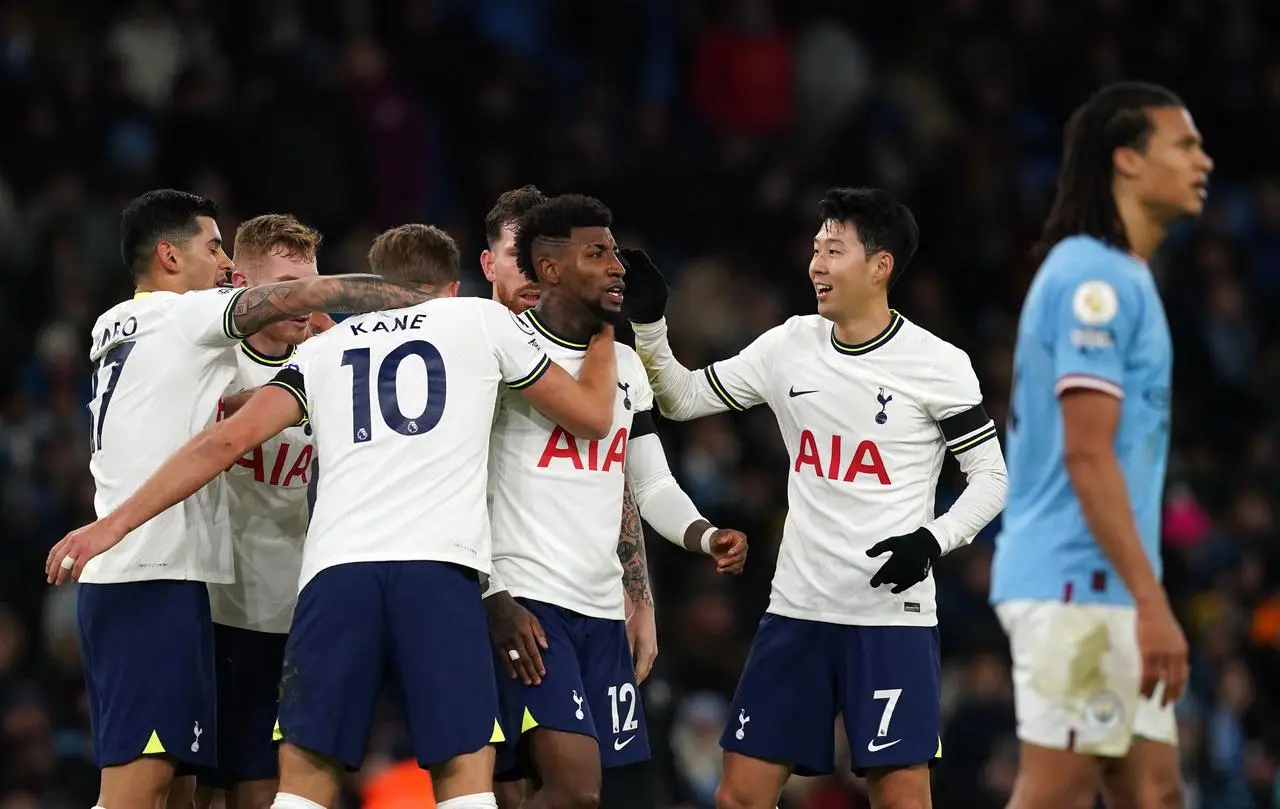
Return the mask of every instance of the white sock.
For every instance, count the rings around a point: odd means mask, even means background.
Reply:
[[[326,809],[323,806],[303,797],[286,793],[277,793],[276,797],[271,805],[271,809]]]
[[[497,805],[494,792],[487,792],[462,796],[437,803],[437,809],[496,809]]]

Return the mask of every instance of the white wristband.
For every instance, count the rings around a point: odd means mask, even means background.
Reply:
[[[711,555],[710,540],[714,533],[718,530],[715,526],[710,526],[704,533],[701,538],[701,549],[703,554]]]

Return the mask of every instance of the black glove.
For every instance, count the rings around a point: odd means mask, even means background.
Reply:
[[[623,312],[630,322],[645,324],[657,322],[664,316],[668,293],[668,287],[662,274],[643,250],[636,248],[624,248],[619,251],[619,260],[626,270]]]
[[[894,584],[891,593],[898,594],[923,581],[928,575],[934,561],[941,556],[941,547],[930,531],[922,527],[909,534],[887,538],[877,543],[866,552],[869,557],[877,557],[886,552],[892,553],[890,557],[870,580],[870,585],[874,588],[884,584]]]

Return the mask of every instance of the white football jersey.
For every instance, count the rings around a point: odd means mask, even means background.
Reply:
[[[936,625],[935,585],[932,576],[895,596],[887,585],[872,589],[868,582],[890,556],[868,557],[866,551],[880,540],[912,532],[935,519],[934,498],[946,448],[960,454],[995,438],[997,432],[981,406],[981,390],[967,354],[892,311],[890,325],[874,339],[854,346],[837,341],[832,324],[818,315],[796,316],[767,332],[733,358],[708,365],[699,376],[699,411],[740,410],[767,403],[774,413],[789,455],[788,507],[768,611],[782,616],[850,625]]]
[[[95,511],[104,517],[134,493],[170,455],[215,420],[219,400],[236,374],[235,346],[240,340],[232,321],[232,308],[242,290],[220,288],[183,294],[168,292],[141,293],[101,314],[93,327],[91,353],[92,373],[90,470],[95,482]],[[221,475],[186,500],[166,510],[127,535],[120,543],[86,563],[81,579],[89,584],[161,579],[231,582],[233,577],[225,483]]]
[[[491,299],[437,298],[409,308],[354,316],[301,345],[294,359],[297,369],[284,369],[273,382],[296,394],[310,419],[316,454],[325,461],[304,549],[299,591],[321,570],[335,565],[361,562],[430,560],[454,563],[489,573],[491,540],[486,495],[490,435],[500,386],[528,387],[546,372],[551,362],[526,324],[518,327],[516,316]]]
[[[212,616],[216,623],[259,632],[287,633],[291,625],[309,515],[307,496],[312,469],[313,451],[310,424],[289,428],[245,454],[225,472],[228,488],[235,582],[209,586]],[[247,341],[237,349],[238,370],[231,391],[251,389],[266,384],[294,358],[295,350],[282,357],[269,357],[255,350]]]
[[[621,561],[617,558],[627,445],[634,415],[652,409],[653,397],[643,365],[632,348],[615,342],[619,394],[615,398],[613,424],[605,440],[580,440],[539,412],[519,394],[510,390],[502,392],[491,441],[489,476],[489,500],[493,531],[493,561],[495,573],[512,595],[547,602],[594,618],[625,619]],[[581,368],[587,347],[554,334],[530,310],[519,317],[529,334],[536,334],[552,360],[576,377]]]

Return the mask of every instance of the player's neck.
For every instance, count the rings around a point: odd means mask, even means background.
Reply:
[[[856,345],[864,343],[880,335],[890,324],[892,316],[886,300],[881,300],[848,314],[834,322],[835,337],[842,343]]]
[[[1146,263],[1159,246],[1167,232],[1167,226],[1158,220],[1151,213],[1140,201],[1131,195],[1117,193],[1115,197],[1118,212],[1128,240],[1132,253]]]
[[[257,332],[246,339],[247,343],[257,352],[263,356],[273,358],[279,358],[289,355],[292,350],[291,344],[271,338],[262,332]]]
[[[190,290],[182,283],[180,275],[173,275],[157,271],[148,274],[138,279],[135,288],[135,294],[143,294],[157,292],[170,292],[178,294],[184,294]]]
[[[594,333],[599,330],[600,324],[599,316],[580,304],[553,296],[544,295],[535,310],[538,319],[545,327],[566,340],[586,345]]]

